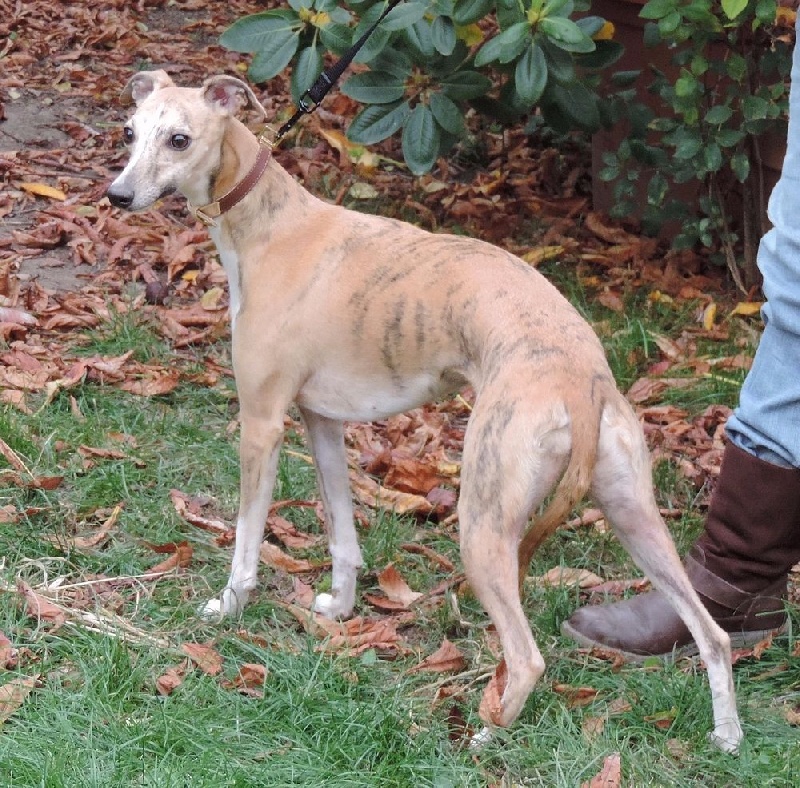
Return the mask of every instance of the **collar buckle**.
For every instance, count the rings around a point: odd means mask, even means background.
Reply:
[[[193,207],[193,211],[195,216],[201,223],[207,227],[217,227],[218,225],[216,219],[222,214],[218,200],[207,205],[199,207]]]

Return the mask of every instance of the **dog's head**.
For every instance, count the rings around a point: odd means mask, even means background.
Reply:
[[[165,71],[157,70],[136,73],[128,82],[121,95],[122,104],[135,104],[135,111],[124,128],[124,138],[131,150],[130,160],[124,170],[113,182],[107,192],[110,201],[116,206],[132,210],[146,209],[162,196],[178,190],[196,204],[207,202],[210,185],[220,165],[222,143],[228,119],[247,106],[262,109],[252,90],[242,80],[223,75],[208,78],[199,89],[176,87]]]

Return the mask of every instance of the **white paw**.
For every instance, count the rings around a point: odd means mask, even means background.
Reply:
[[[487,726],[484,726],[480,731],[476,733],[471,737],[469,745],[470,749],[479,749],[485,746],[492,740],[493,736],[491,729]]]
[[[352,607],[342,604],[338,597],[327,593],[321,593],[316,596],[313,605],[313,611],[331,619],[345,618],[349,617],[352,611]]]
[[[724,752],[732,754],[738,754],[739,750],[739,746],[743,737],[743,732],[738,721],[732,721],[718,726],[713,732],[709,733],[709,740],[717,747]]]
[[[223,617],[222,604],[220,599],[216,598],[208,601],[199,611],[202,618],[207,621],[219,621]]]

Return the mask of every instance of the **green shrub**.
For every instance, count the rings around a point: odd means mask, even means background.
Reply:
[[[560,130],[575,128],[596,131],[600,122],[600,100],[590,75],[617,60],[622,48],[611,40],[595,40],[604,28],[604,19],[585,15],[591,3],[582,0],[405,0],[388,15],[355,59],[368,67],[348,77],[341,91],[365,106],[352,121],[346,135],[355,142],[372,145],[400,132],[404,158],[413,174],[424,174],[465,132],[464,114],[468,107],[504,122],[517,122],[538,105],[547,123]],[[383,0],[352,0],[343,4],[328,0],[288,0],[289,8],[274,9],[242,18],[222,34],[221,44],[236,51],[254,53],[248,76],[255,82],[263,82],[293,63],[291,87],[295,102],[314,81],[322,68],[326,52],[341,55],[378,17],[385,7]]]
[[[677,249],[700,245],[717,250],[742,291],[757,281],[755,258],[767,193],[760,149],[765,132],[785,133],[792,38],[790,28],[775,28],[777,5],[775,0],[648,0],[640,14],[649,21],[643,32],[647,46],[669,48],[674,73],[669,76],[656,70],[615,75],[622,88],[604,108],[608,124],[626,117],[630,132],[617,151],[606,154],[600,178],[615,182],[615,216],[641,215],[646,229],[656,232],[668,221],[680,228],[672,242]],[[645,79],[647,90],[659,98],[655,111],[639,102],[630,85],[634,79]],[[695,205],[675,197],[675,184],[694,184],[698,199]],[[642,209],[641,198],[643,190],[647,201]]]
[[[610,25],[591,13],[591,0],[404,0],[384,20],[355,59],[364,66],[345,81],[340,90],[363,105],[346,132],[351,141],[371,146],[399,133],[405,160],[413,174],[425,174],[465,133],[465,112],[470,108],[490,120],[512,125],[530,116],[557,131],[593,131],[626,120],[629,130],[618,151],[606,153],[601,178],[614,182],[616,217],[641,216],[645,230],[657,232],[668,222],[680,228],[672,242],[677,249],[704,244],[726,263],[742,290],[756,282],[755,251],[761,234],[766,189],[759,154],[762,134],[785,125],[792,30],[775,28],[777,0],[650,0],[642,8],[647,46],[669,48],[675,70],[668,75],[650,67],[614,74],[609,82],[600,77],[623,53]],[[253,54],[248,76],[255,82],[264,82],[292,64],[291,90],[295,102],[314,83],[327,58],[344,53],[383,12],[386,0],[289,0],[287,6],[244,17],[223,32],[220,43],[233,50]],[[676,196],[675,185],[692,184],[699,197],[688,204]],[[640,101],[642,85],[659,100],[655,110]]]

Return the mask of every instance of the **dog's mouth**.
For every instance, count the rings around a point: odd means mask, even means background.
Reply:
[[[170,185],[163,188],[159,194],[157,199],[161,199],[174,193],[177,191],[177,187],[173,185]]]

